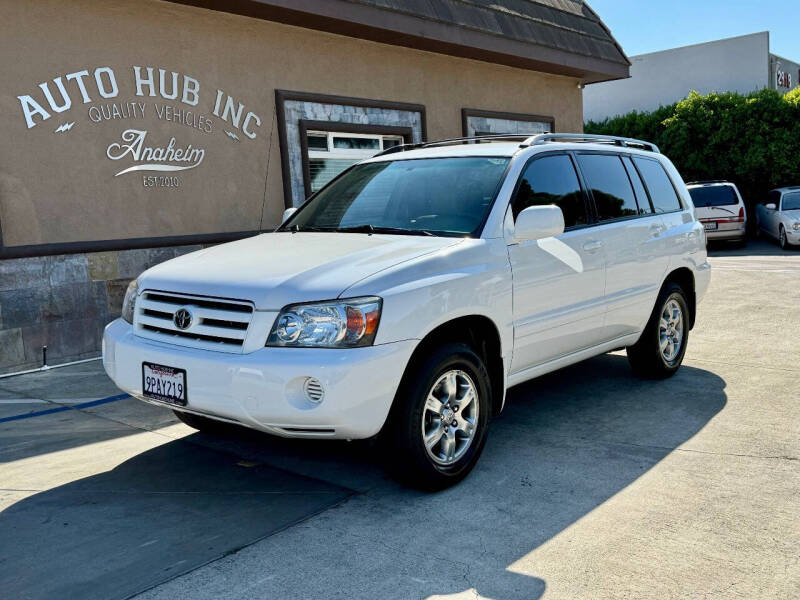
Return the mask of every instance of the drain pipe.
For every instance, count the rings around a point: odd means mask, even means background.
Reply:
[[[98,357],[69,362],[50,366],[46,364],[46,345],[43,348],[43,366],[28,370],[4,374],[0,374],[0,379],[2,379],[25,374],[35,373],[68,366],[86,363],[99,360],[103,357]]]

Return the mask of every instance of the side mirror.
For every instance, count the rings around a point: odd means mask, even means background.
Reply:
[[[776,204],[772,203],[769,203],[765,205],[765,208],[769,210],[776,210]]]
[[[564,220],[562,210],[557,206],[551,205],[530,206],[518,214],[515,222],[514,233],[514,239],[518,242],[530,241],[555,236],[564,232]]]
[[[298,209],[294,207],[286,209],[283,213],[282,219],[281,223],[285,223],[297,210]]]

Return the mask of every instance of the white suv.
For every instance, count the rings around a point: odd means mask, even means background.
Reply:
[[[435,490],[457,482],[471,470],[483,450],[490,418],[502,410],[507,388],[564,366],[625,346],[634,371],[650,378],[671,376],[681,364],[698,303],[710,280],[703,226],[697,221],[688,191],[673,164],[649,143],[629,139],[570,134],[545,134],[526,139],[494,136],[397,147],[349,168],[306,202],[274,232],[195,252],[149,269],[130,285],[120,318],[105,328],[103,357],[105,369],[118,386],[139,399],[172,408],[183,422],[202,430],[224,421],[288,437],[357,439],[378,436],[393,473],[412,485]]]

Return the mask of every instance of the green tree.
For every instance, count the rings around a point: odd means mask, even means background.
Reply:
[[[730,180],[738,186],[752,216],[754,206],[767,191],[778,186],[800,184],[800,87],[784,95],[765,89],[745,95],[727,92],[702,95],[694,91],[681,101],[650,112],[634,112],[600,121],[590,121],[585,124],[585,132],[639,138],[656,143],[673,162],[686,181],[716,179]]]

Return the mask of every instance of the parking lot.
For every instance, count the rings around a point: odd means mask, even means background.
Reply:
[[[745,249],[712,248],[712,284],[699,312],[682,369],[668,382],[633,379],[623,352],[608,354],[511,389],[505,413],[493,423],[485,453],[470,478],[443,493],[427,494],[400,487],[382,472],[377,446],[367,442],[294,442],[234,428],[218,437],[199,433],[178,422],[170,412],[120,395],[97,361],[0,380],[0,596],[6,598],[138,598],[142,599],[335,598],[795,598],[800,597],[800,418],[797,407],[800,396],[800,252],[783,252],[771,243],[753,242]]]

